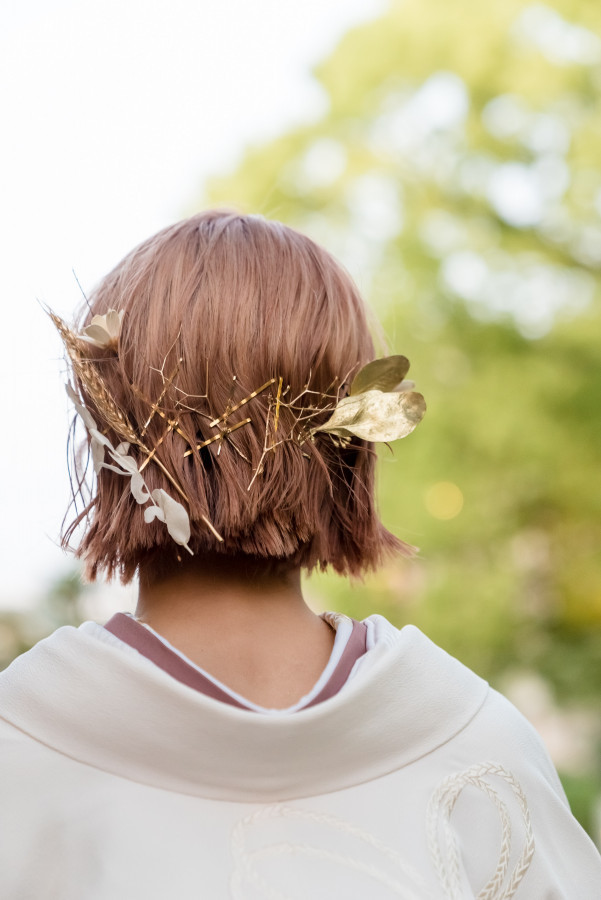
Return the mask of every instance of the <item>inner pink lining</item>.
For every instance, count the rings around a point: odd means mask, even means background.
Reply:
[[[177,680],[198,691],[214,699],[242,709],[250,710],[220,688],[169,648],[150,631],[130,616],[118,612],[103,626],[120,639],[131,646]],[[356,661],[366,652],[367,626],[353,619],[352,632],[340,658],[330,678],[323,688],[303,709],[308,708],[324,701],[335,695],[347,680]]]

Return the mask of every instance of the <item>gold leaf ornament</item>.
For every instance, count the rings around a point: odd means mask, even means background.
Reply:
[[[397,390],[401,385],[410,367],[410,363],[406,356],[394,355],[385,358],[374,360],[363,367],[357,374],[352,381],[349,394],[352,396],[363,393],[374,389],[385,393]]]
[[[344,438],[355,436],[373,442],[388,442],[406,437],[414,430],[424,416],[426,409],[425,399],[420,393],[412,391],[413,383],[403,381],[409,367],[409,361],[404,356],[393,356],[369,363],[353,378],[350,395],[340,400],[327,423],[315,428],[314,432],[322,431]]]

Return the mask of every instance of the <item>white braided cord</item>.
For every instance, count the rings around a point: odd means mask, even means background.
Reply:
[[[431,804],[437,814],[429,816],[428,827],[428,838],[433,859],[439,876],[445,871],[440,848],[437,838],[437,832],[440,825],[445,839],[448,865],[446,874],[449,882],[448,889],[450,897],[454,900],[461,897],[459,866],[459,855],[455,833],[450,822],[452,811],[462,789],[468,783],[478,787],[487,794],[497,807],[501,816],[502,834],[499,861],[494,874],[483,890],[478,894],[478,900],[492,900],[506,876],[509,863],[511,844],[511,824],[506,804],[502,800],[497,793],[483,778],[474,775],[466,777],[458,790],[455,783],[454,790],[449,790],[448,779],[440,786],[432,797]]]
[[[497,865],[493,874],[485,886],[478,894],[476,900],[511,900],[528,869],[534,853],[534,838],[526,798],[518,782],[512,774],[499,763],[490,762],[473,766],[463,772],[454,774],[446,778],[435,791],[428,806],[427,820],[428,843],[433,862],[446,897],[450,900],[461,900],[460,873],[460,856],[454,831],[451,825],[451,815],[456,802],[465,786],[472,785],[483,791],[496,806],[501,820],[501,843]],[[524,846],[507,884],[503,887],[507,879],[511,848],[511,823],[507,806],[484,776],[493,776],[503,779],[511,788],[520,808],[524,827]],[[442,831],[444,838],[444,848],[440,847],[439,835]]]
[[[247,880],[258,888],[267,900],[295,900],[289,894],[285,894],[269,885],[256,869],[255,863],[276,856],[299,854],[318,859],[326,860],[366,875],[389,888],[394,896],[407,900],[425,900],[433,895],[418,872],[404,860],[398,853],[371,834],[350,823],[327,814],[278,804],[260,809],[239,821],[232,832],[232,851],[237,864],[231,883],[232,894],[236,900],[247,900],[243,893],[242,871]],[[366,843],[386,857],[404,877],[403,881],[391,877],[375,865],[364,862],[352,856],[331,851],[303,843],[283,842],[252,850],[247,849],[245,837],[248,828],[272,818],[289,818],[321,824],[338,832],[352,836]]]
[[[252,884],[266,900],[295,900],[294,896],[271,885],[259,872],[257,863],[283,856],[298,856],[331,862],[337,866],[365,875],[389,889],[392,895],[407,900],[425,900],[432,895],[420,874],[395,851],[375,836],[353,824],[328,814],[280,804],[262,807],[238,821],[232,833],[232,849],[235,865],[231,881],[232,896],[237,900],[247,900],[248,886]],[[429,850],[445,897],[449,900],[465,900],[461,882],[461,857],[451,819],[457,800],[465,787],[471,785],[482,791],[496,807],[500,817],[501,835],[498,860],[493,874],[478,894],[476,900],[512,900],[530,865],[534,852],[534,839],[526,798],[517,779],[498,762],[479,764],[445,778],[432,795],[427,812],[427,834]],[[310,822],[358,839],[371,847],[393,864],[397,873],[388,874],[375,864],[366,862],[352,855],[328,850],[305,842],[283,841],[266,845],[253,850],[248,848],[246,840],[249,830],[263,822],[279,818]],[[517,862],[510,873],[512,829],[508,805],[489,781],[490,777],[499,778],[509,786],[521,812],[523,827],[523,846]]]

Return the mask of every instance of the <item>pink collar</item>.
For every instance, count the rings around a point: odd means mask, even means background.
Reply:
[[[247,708],[175,653],[143,625],[124,613],[117,612],[103,627],[132,647],[180,682],[214,699],[242,709]],[[314,706],[334,696],[346,682],[355,663],[366,651],[367,629],[366,625],[353,619],[353,630],[332,675],[322,689],[302,710]]]

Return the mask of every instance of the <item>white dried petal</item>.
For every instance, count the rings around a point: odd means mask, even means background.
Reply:
[[[71,384],[66,384],[66,390],[76,409],[89,431],[94,469],[96,476],[102,468],[130,477],[130,490],[135,500],[142,505],[152,498],[155,503],[143,511],[146,524],[152,522],[155,518],[165,523],[169,533],[175,542],[183,546],[192,554],[188,544],[191,532],[189,517],[184,507],[161,489],[155,489],[151,495],[135,460],[128,453],[130,442],[122,442],[115,448],[104,434],[100,432],[94,419],[81,403]],[[104,458],[106,449],[116,465],[106,462]],[[114,318],[108,323],[114,328],[116,323]],[[123,314],[119,313],[118,325]],[[110,311],[108,316],[115,311]]]
[[[112,338],[117,338],[119,335],[124,311],[122,310],[118,312],[111,308],[104,317],[105,321],[105,327]]]
[[[131,475],[130,488],[135,500],[140,504],[147,502],[150,498],[150,493],[147,488],[142,475],[139,471],[137,471]]]
[[[137,462],[131,457],[117,453],[111,446],[109,449],[109,454],[116,463],[122,468],[125,473],[132,475],[139,472]]]
[[[80,416],[88,429],[98,429],[94,419],[87,409],[84,407],[75,391],[68,382],[65,386],[67,394],[75,406],[77,412]]]
[[[81,339],[102,349],[106,348],[110,346],[116,347],[120,331],[122,319],[124,314],[123,310],[118,312],[112,309],[105,314],[93,316],[91,323],[84,328]]]
[[[104,463],[105,447],[93,437],[91,443],[91,449],[94,472],[97,476]]]
[[[101,348],[107,347],[111,340],[107,330],[98,324],[92,324],[85,327],[82,335],[82,339]]]
[[[165,515],[162,509],[156,505],[147,507],[144,511],[144,519],[146,523],[151,523],[156,518],[165,523]]]
[[[152,491],[152,498],[164,515],[162,516],[157,512],[153,515],[163,520],[166,523],[169,534],[177,543],[183,546],[191,553],[188,543],[191,533],[189,517],[184,507],[180,503],[176,501],[161,488]],[[149,507],[149,510],[145,511],[145,518],[148,511],[153,508]]]
[[[114,453],[114,449],[111,443],[106,436],[99,431],[97,427],[89,428],[89,433],[94,440]]]

